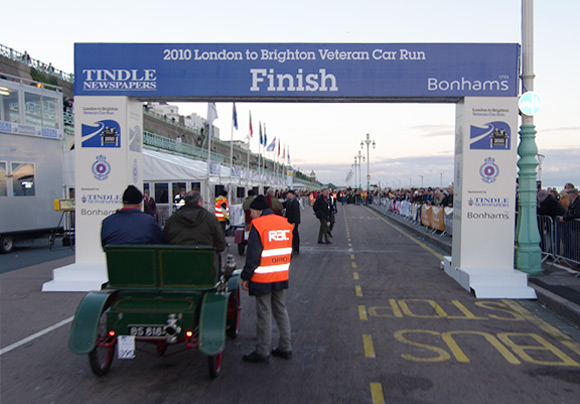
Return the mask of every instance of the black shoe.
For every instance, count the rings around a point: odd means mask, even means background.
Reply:
[[[250,353],[243,356],[243,360],[246,362],[255,363],[262,363],[266,364],[269,363],[269,356],[264,356],[260,355],[254,351]]]
[[[272,350],[271,355],[274,356],[282,358],[288,360],[292,358],[292,351],[283,351],[278,348],[274,348],[276,349]]]
[[[330,231],[327,233],[329,237],[333,237]]]
[[[318,244],[324,244],[324,242],[322,241],[318,241]]]

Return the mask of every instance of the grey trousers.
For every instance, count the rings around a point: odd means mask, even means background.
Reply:
[[[257,332],[256,352],[260,355],[265,356],[269,356],[271,351],[272,315],[274,316],[280,333],[280,338],[278,348],[283,351],[291,351],[291,333],[289,317],[285,305],[284,288],[283,290],[260,296],[256,296]]]
[[[319,243],[323,241],[324,237],[324,241],[328,241],[328,224],[326,219],[321,219],[319,218],[320,225],[318,237],[318,241]]]

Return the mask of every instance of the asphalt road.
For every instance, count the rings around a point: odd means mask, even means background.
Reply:
[[[300,229],[302,244],[300,256],[293,258],[287,304],[291,320],[294,356],[290,361],[272,357],[269,365],[246,364],[241,359],[242,355],[252,350],[255,342],[255,310],[253,298],[243,294],[241,328],[237,339],[227,341],[222,374],[216,381],[209,378],[205,358],[195,350],[161,358],[139,353],[134,360],[115,360],[109,374],[102,378],[92,376],[86,357],[73,354],[67,347],[70,319],[83,293],[40,293],[40,285],[51,278],[51,268],[64,265],[70,258],[0,274],[1,308],[0,401],[4,404],[27,403],[316,403],[578,403],[580,395],[580,330],[533,301],[477,300],[439,269],[441,253],[408,235],[363,206],[348,205],[340,208],[331,245],[317,245],[318,224],[309,208],[303,211]],[[27,337],[64,320],[65,324],[7,352],[7,348]]]

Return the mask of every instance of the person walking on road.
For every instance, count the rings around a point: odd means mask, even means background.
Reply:
[[[300,208],[300,204],[295,196],[295,190],[287,190],[287,198],[283,205],[285,209],[285,216],[288,220],[289,223],[295,225],[292,234],[292,253],[295,255],[299,255],[300,245],[300,240],[298,231],[298,227],[300,223],[301,217]]]
[[[245,264],[241,274],[242,288],[249,291],[250,296],[255,296],[256,300],[257,330],[257,340],[255,350],[243,356],[244,361],[254,363],[268,363],[271,355],[290,360],[292,354],[290,320],[286,309],[284,291],[288,288],[289,270],[291,258],[292,234],[293,228],[286,218],[274,214],[264,196],[258,195],[250,206],[252,219]],[[278,347],[271,351],[272,314],[275,318],[280,334]]]
[[[222,227],[224,234],[226,233],[226,224],[230,225],[229,224],[229,218],[230,214],[228,201],[227,198],[227,191],[223,190],[215,200],[214,205],[214,212],[216,217],[218,221]]]
[[[328,233],[329,237],[333,237],[332,232],[335,222],[335,215],[338,213],[337,208],[336,198],[336,194],[329,193],[329,198],[328,198],[330,210],[329,208],[329,224]]]
[[[329,241],[328,228],[328,222],[330,218],[330,206],[328,197],[329,193],[329,189],[324,189],[317,197],[313,207],[314,213],[320,223],[318,238],[318,244],[333,244]]]

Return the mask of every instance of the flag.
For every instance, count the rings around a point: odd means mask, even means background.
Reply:
[[[288,147],[288,154],[287,152],[288,158],[288,165],[291,165],[290,159],[289,146]]]
[[[233,113],[232,117],[233,121],[233,125],[236,130],[238,129],[238,125],[237,114],[235,102],[233,104]]]
[[[260,141],[260,145],[263,145],[264,144],[263,139],[262,129],[261,120],[259,123],[259,129]]]
[[[251,120],[251,110],[249,113],[249,127],[250,137],[253,137],[252,118]]]
[[[274,138],[270,144],[268,146],[266,150],[266,151],[270,152],[275,151],[276,145],[276,137],[274,137]]]
[[[280,141],[278,142],[277,155],[280,156],[280,151],[281,143]]]
[[[266,126],[265,122],[264,124],[264,146],[266,146],[267,142]]]
[[[287,146],[283,148],[283,150],[282,161],[285,162],[286,150]]]
[[[210,124],[212,124],[214,120],[218,118],[216,104],[212,102],[213,103],[208,103],[207,120]]]

